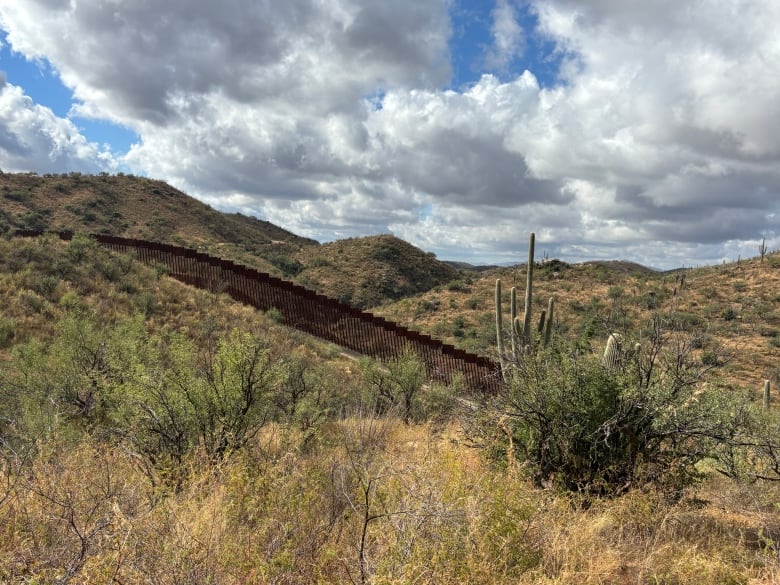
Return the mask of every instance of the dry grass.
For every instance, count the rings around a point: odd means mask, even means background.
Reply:
[[[769,539],[778,527],[777,488],[740,485],[716,477],[678,503],[669,503],[655,493],[636,492],[583,509],[572,498],[533,489],[518,471],[494,469],[475,450],[459,441],[456,427],[444,435],[426,425],[404,426],[397,421],[351,418],[332,423],[315,452],[300,453],[295,433],[275,431],[259,439],[252,448],[216,467],[203,465],[196,456],[191,460],[189,479],[180,492],[161,496],[121,445],[101,444],[85,438],[76,444],[46,443],[39,458],[0,508],[0,578],[5,582],[51,582],[71,574],[74,582],[169,583],[340,583],[360,580],[360,551],[366,506],[372,516],[363,547],[366,581],[373,583],[545,583],[549,584],[722,583],[775,583],[778,567],[777,546]],[[373,482],[366,499],[361,486]]]

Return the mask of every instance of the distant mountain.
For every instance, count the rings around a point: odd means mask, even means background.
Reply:
[[[638,275],[650,275],[655,274],[659,271],[634,262],[621,260],[614,260],[610,261],[588,261],[581,264],[588,266],[603,267],[611,272],[618,273]]]
[[[474,272],[483,272],[494,269],[501,267],[498,265],[474,265],[467,262],[457,261],[449,261],[445,260],[444,262],[457,270],[467,271]]]

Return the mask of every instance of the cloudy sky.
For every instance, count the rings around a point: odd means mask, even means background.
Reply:
[[[661,268],[697,265],[757,255],[762,236],[771,248],[780,248],[780,2],[763,0],[221,0],[0,0],[0,166],[4,171],[67,172],[128,172],[162,179],[220,209],[252,214],[319,241],[390,232],[444,258],[481,262],[523,261],[529,231],[537,232],[537,252],[567,260],[626,259]]]

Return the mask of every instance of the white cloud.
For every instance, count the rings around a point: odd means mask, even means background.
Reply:
[[[75,171],[95,173],[100,171],[114,169],[114,163],[109,152],[102,150],[95,144],[88,142],[70,121],[56,117],[51,110],[36,104],[17,87],[4,81],[0,86],[0,168],[7,172],[15,172],[32,170],[43,173],[49,172],[56,173]]]
[[[328,0],[260,1],[152,0],[64,3],[51,0],[0,1],[0,22],[13,49],[31,58],[48,59],[79,101],[73,113],[121,122],[142,137],[125,158],[132,168],[169,181],[214,204],[259,214],[301,234],[324,239],[391,231],[445,257],[511,258],[524,248],[528,232],[534,229],[553,255],[628,257],[660,267],[719,260],[765,233],[771,246],[780,246],[780,136],[773,127],[780,114],[780,44],[776,31],[780,5],[772,0],[723,1],[705,5],[667,0],[652,3],[636,0],[534,0],[531,7],[539,22],[537,31],[523,31],[513,0],[498,0],[492,13],[490,66],[497,71],[531,49],[528,35],[554,42],[564,84],[541,89],[532,70],[503,82],[489,74],[461,91],[449,91],[449,2]],[[5,88],[1,131],[16,166],[98,165],[103,155],[68,123]]]
[[[497,0],[491,15],[493,19],[491,30],[493,42],[487,53],[485,65],[489,70],[500,71],[506,69],[513,59],[521,55],[524,49],[524,32],[514,7],[509,0]]]

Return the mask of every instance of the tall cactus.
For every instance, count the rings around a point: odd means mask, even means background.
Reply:
[[[525,307],[522,320],[518,315],[517,308],[517,290],[513,287],[510,292],[510,323],[509,332],[511,353],[507,353],[503,337],[505,333],[503,329],[503,313],[501,297],[501,281],[497,278],[496,285],[496,323],[497,345],[502,374],[506,381],[508,367],[515,361],[519,360],[523,354],[532,350],[534,346],[534,336],[531,326],[535,234],[531,232],[529,244],[529,255],[526,278]],[[544,348],[548,345],[551,338],[553,322],[554,298],[550,297],[547,310],[542,310],[537,330]]]
[[[548,305],[546,318],[546,322],[544,328],[544,333],[543,340],[544,348],[548,346],[551,338],[554,313],[554,297],[550,297],[548,300]]]

